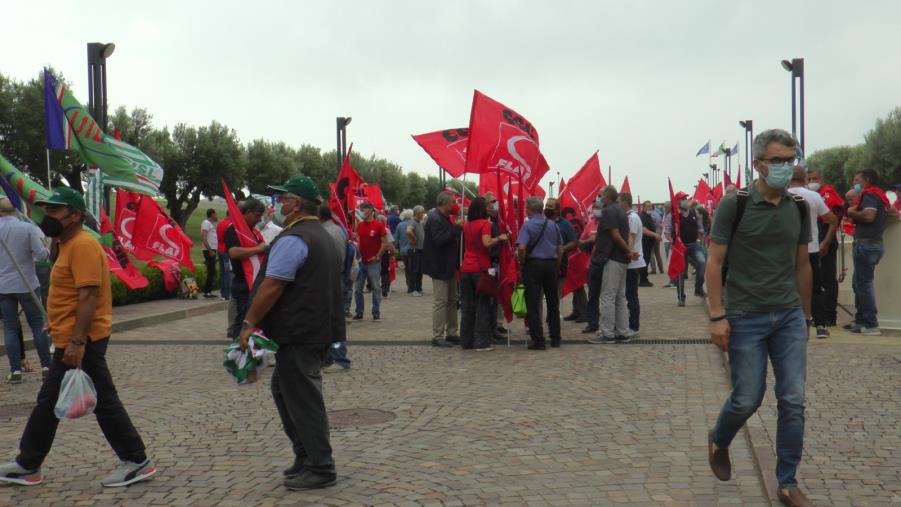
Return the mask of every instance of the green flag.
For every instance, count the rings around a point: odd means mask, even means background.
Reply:
[[[47,82],[47,86],[52,86],[56,102],[47,102],[46,107],[57,107],[66,119],[59,126],[62,130],[66,146],[78,152],[80,158],[86,165],[98,167],[105,175],[104,184],[123,188],[150,195],[158,194],[163,175],[162,167],[140,150],[105,133],[88,112],[74,97],[67,87],[51,77]]]

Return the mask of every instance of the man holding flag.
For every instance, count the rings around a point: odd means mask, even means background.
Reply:
[[[235,301],[236,311],[231,324],[231,338],[239,336],[243,320],[247,311],[252,278],[247,276],[245,265],[266,252],[267,246],[255,226],[260,221],[265,210],[263,203],[256,199],[250,198],[241,203],[236,214],[234,223],[226,230],[224,238],[225,246],[231,261],[232,272],[231,297]],[[247,226],[243,233],[237,229],[243,224]]]

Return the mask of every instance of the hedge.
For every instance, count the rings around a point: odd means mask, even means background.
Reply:
[[[162,273],[157,267],[145,266],[139,270],[149,282],[147,287],[140,289],[130,289],[115,276],[111,276],[111,285],[113,304],[115,306],[138,303],[155,300],[177,297],[178,291],[171,293],[166,292]],[[196,266],[196,273],[192,273],[189,269],[182,267],[181,272],[182,278],[193,277],[201,289],[206,279],[206,273],[205,266]],[[219,274],[217,270],[214,286],[218,286]]]

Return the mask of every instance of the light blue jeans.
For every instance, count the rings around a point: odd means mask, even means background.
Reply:
[[[806,373],[806,356],[808,331],[802,310],[798,307],[772,312],[726,311],[731,329],[729,344],[729,359],[733,392],[722,408],[713,431],[713,442],[720,448],[728,447],[739,430],[761,404],[766,388],[767,358],[773,363],[778,414],[776,441],[777,462],[776,475],[780,488],[797,487],[795,475],[802,456],[805,417],[804,412]]]
[[[382,297],[381,282],[381,261],[366,263],[359,263],[359,274],[355,284],[354,292],[355,300],[355,315],[362,317],[364,313],[364,299],[363,288],[368,277],[372,290],[372,316],[376,317],[380,316],[380,305]]]
[[[48,336],[43,332],[44,320],[39,308],[30,293],[13,293],[11,294],[0,294],[0,312],[2,316],[4,327],[4,339],[11,372],[21,371],[21,364],[22,352],[18,338],[21,326],[18,313],[18,305],[22,306],[33,335],[35,348],[39,356],[42,367],[49,367],[50,363],[49,343]]]

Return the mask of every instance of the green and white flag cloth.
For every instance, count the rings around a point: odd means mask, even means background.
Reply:
[[[259,378],[258,370],[265,367],[264,356],[268,353],[276,353],[279,345],[266,337],[258,330],[248,339],[248,349],[241,350],[238,341],[234,342],[225,348],[226,358],[223,365],[226,369],[236,380],[238,384],[253,383]]]
[[[101,216],[101,211],[103,208],[104,193],[103,186],[105,182],[103,173],[96,168],[89,168],[86,173],[87,177],[86,186],[86,190],[84,195],[86,205],[88,212],[96,218]]]

